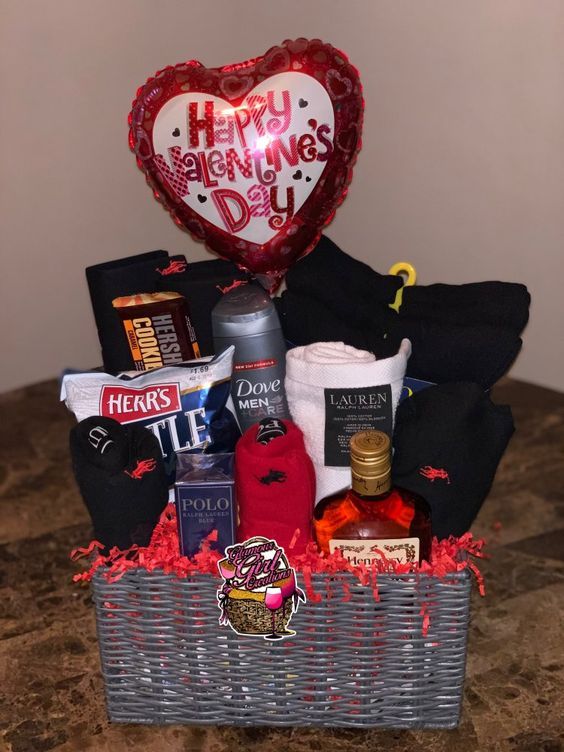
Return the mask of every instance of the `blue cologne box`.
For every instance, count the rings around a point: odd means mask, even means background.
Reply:
[[[181,554],[191,557],[197,553],[203,540],[213,531],[217,530],[217,540],[211,543],[211,548],[223,554],[226,548],[235,543],[236,525],[237,518],[234,481],[234,454],[199,454],[177,453],[175,498]]]

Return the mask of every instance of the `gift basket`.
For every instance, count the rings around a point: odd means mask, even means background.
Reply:
[[[459,285],[414,286],[415,270],[405,263],[383,275],[343,251],[321,232],[346,194],[360,143],[364,102],[358,74],[344,54],[317,40],[296,39],[245,63],[211,69],[193,61],[162,70],[138,90],[130,117],[130,145],[152,189],[176,221],[223,258],[194,263],[158,250],[98,264],[85,269],[105,368],[63,374],[61,397],[78,420],[69,437],[75,481],[92,518],[95,540],[71,555],[90,559],[74,581],[91,583],[109,718],[114,722],[408,728],[457,726],[461,709],[472,582],[484,593],[477,561],[484,545],[469,532],[514,429],[510,408],[492,403],[489,390],[517,357],[528,315],[529,295],[524,285],[496,281]],[[283,277],[286,290],[274,296]]]
[[[289,622],[295,635],[276,642],[241,635],[218,624],[217,576],[197,573],[185,578],[159,571],[129,570],[117,582],[110,583],[99,573],[93,577],[93,593],[109,720],[126,723],[367,727],[373,726],[450,728],[458,725],[464,680],[471,583],[469,568],[438,576],[430,574],[377,574],[377,597],[370,582],[362,585],[353,573],[311,575],[310,594]],[[284,630],[285,614],[279,609],[275,629]],[[241,614],[230,613],[230,619],[241,629]],[[256,625],[255,613],[249,619]],[[258,623],[259,629],[271,627]]]

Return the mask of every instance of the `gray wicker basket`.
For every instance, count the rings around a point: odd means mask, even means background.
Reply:
[[[291,620],[297,635],[272,643],[257,637],[239,636],[228,627],[219,626],[216,593],[219,580],[205,574],[182,580],[162,573],[133,570],[111,585],[98,573],[92,581],[101,658],[109,718],[115,722],[158,724],[305,726],[424,728],[452,728],[459,720],[465,665],[471,579],[467,570],[439,579],[425,575],[378,575],[379,601],[375,601],[371,587],[362,586],[349,574],[333,578],[316,574],[311,580],[316,591],[323,594],[321,601],[304,603]],[[421,612],[423,604],[430,620],[428,632],[423,637]],[[352,599],[343,602],[342,579],[348,583]]]

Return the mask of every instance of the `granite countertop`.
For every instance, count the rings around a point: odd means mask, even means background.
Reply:
[[[2,524],[0,534],[0,749],[13,752],[105,750],[119,752],[126,749],[193,752],[224,752],[228,750],[298,752],[313,750],[411,752],[560,752],[564,744],[564,394],[508,380],[495,389],[494,400],[512,405],[517,431],[499,469],[493,489],[475,525],[474,534],[488,538],[491,558],[482,564],[488,590],[485,599],[474,594],[463,714],[460,728],[450,731],[375,731],[300,729],[254,729],[112,725],[106,719],[93,612],[88,589],[72,584],[73,567],[68,557],[69,550],[92,539],[89,519],[73,482],[68,456],[68,431],[74,420],[58,402],[58,388],[53,380],[0,396],[0,483]]]

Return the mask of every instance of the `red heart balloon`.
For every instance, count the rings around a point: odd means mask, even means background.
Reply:
[[[357,72],[343,53],[319,40],[296,39],[270,49],[264,56],[240,64],[208,69],[196,60],[163,69],[138,90],[129,118],[130,145],[156,197],[164,204],[177,224],[205,242],[210,249],[254,273],[266,275],[273,289],[291,264],[315,245],[324,226],[328,224],[345,196],[360,143],[363,113],[362,89]]]

